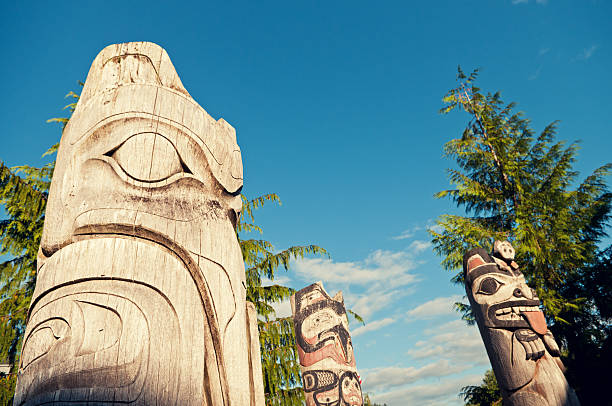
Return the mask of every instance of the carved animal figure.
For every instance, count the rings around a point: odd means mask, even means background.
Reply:
[[[361,406],[363,402],[360,379],[357,373],[352,343],[348,329],[348,321],[341,292],[332,298],[327,293],[319,281],[295,293],[291,298],[298,353],[299,357],[307,406]]]
[[[579,402],[573,390],[569,387],[563,372],[564,368],[559,356],[559,348],[552,334],[548,328],[544,314],[540,309],[541,304],[534,290],[528,287],[524,277],[514,259],[515,251],[509,242],[495,241],[492,255],[479,248],[468,251],[464,257],[463,266],[467,294],[496,377],[502,391],[505,406],[578,406]]]
[[[149,42],[116,44],[103,49],[93,62],[75,112],[63,133],[51,187],[39,255],[37,282],[28,318],[14,405],[64,404],[201,405],[264,405],[255,308],[245,302],[245,271],[235,229],[241,207],[242,163],[234,129],[222,119],[214,120],[194,101],[183,86],[165,50]]]

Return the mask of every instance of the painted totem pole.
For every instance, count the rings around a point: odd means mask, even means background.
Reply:
[[[297,345],[307,406],[363,406],[360,378],[357,372],[352,343],[348,330],[348,322],[341,291],[332,298],[327,294],[320,281],[297,292],[291,297],[291,301]]]
[[[563,372],[564,368],[559,356],[559,348],[547,326],[544,314],[540,309],[541,304],[534,290],[528,287],[524,277],[514,259],[514,249],[509,242],[495,241],[492,255],[479,248],[470,250],[465,254],[463,263],[466,291],[490,360],[504,399],[504,406],[580,406],[574,391],[568,385]]]
[[[25,334],[14,405],[64,404],[203,405],[263,406],[263,389],[255,309],[245,301],[245,271],[235,230],[241,207],[242,163],[234,129],[222,119],[215,121],[194,101],[183,86],[165,50],[149,42],[116,44],[103,49],[93,62],[75,112],[63,133],[53,178],[38,261],[38,276]]]

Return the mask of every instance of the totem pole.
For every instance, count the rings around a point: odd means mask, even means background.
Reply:
[[[27,322],[14,405],[64,404],[201,405],[264,406],[256,312],[245,300],[245,271],[235,229],[241,208],[242,163],[234,129],[222,119],[215,121],[191,97],[182,84],[164,49],[152,43],[140,42],[107,46],[94,60],[74,114],[63,132],[50,191],[39,255],[37,281]]]
[[[352,343],[348,330],[348,322],[341,291],[332,298],[327,294],[320,281],[295,293],[291,298],[296,340],[306,401],[306,406],[363,406],[360,378],[357,373]]]
[[[466,291],[492,366],[503,395],[505,406],[580,406],[574,391],[569,386],[563,373],[564,368],[559,356],[559,348],[547,326],[544,314],[540,309],[541,304],[534,290],[528,287],[524,277],[514,259],[514,249],[509,242],[495,241],[492,255],[479,248],[470,250],[465,254],[463,262]]]

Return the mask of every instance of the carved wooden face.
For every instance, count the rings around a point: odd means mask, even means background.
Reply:
[[[495,254],[502,259],[509,261],[514,260],[515,255],[515,251],[511,244],[507,241],[494,241],[494,254]]]
[[[335,372],[325,370],[311,370],[303,373],[304,390],[306,395],[307,405],[326,406],[361,406],[363,402],[360,382],[357,373],[350,371],[341,372],[339,378]]]
[[[485,326],[491,328],[530,328],[543,334],[546,332],[546,324],[544,316],[539,307],[541,303],[532,289],[527,286],[524,276],[520,271],[491,258],[483,249],[477,249],[469,252],[466,256],[464,264],[466,284],[466,290],[476,316],[480,318]]]
[[[340,387],[341,397],[344,405],[351,406],[361,406],[363,403],[361,387],[358,375],[354,372],[345,372],[340,379]]]
[[[296,307],[296,314],[294,318],[296,329],[296,337],[298,345],[298,349],[304,355],[300,359],[302,365],[308,366],[322,359],[331,358],[342,364],[355,365],[353,348],[348,329],[348,321],[343,303],[330,298],[319,284],[314,284],[298,292],[295,297]]]
[[[221,330],[233,318],[235,304],[216,304],[244,296],[244,271],[241,253],[234,231],[241,209],[242,163],[234,129],[223,120],[214,120],[192,99],[183,87],[165,51],[153,44],[139,43],[109,47],[101,52],[93,63],[77,107],[62,136],[50,193],[41,245],[41,263],[60,249],[74,242],[104,235],[120,235],[154,242],[171,251],[193,266],[192,273],[199,273],[218,286],[210,290],[217,310]]]
[[[119,106],[126,106],[109,117],[103,117],[90,129],[82,114],[75,113],[63,136],[49,202],[51,209],[43,237],[42,249],[47,256],[68,243],[77,235],[95,232],[102,226],[110,224],[138,225],[169,236],[199,254],[201,248],[188,241],[194,238],[193,228],[207,228],[210,223],[227,223],[229,233],[237,220],[241,205],[239,194],[242,181],[218,172],[217,158],[241,179],[240,154],[230,127],[222,122],[212,124],[208,129],[193,129],[177,123],[185,119],[185,114],[192,115],[189,121],[202,122],[211,119],[190,100],[162,88],[157,89],[185,108],[170,113],[168,117],[154,114],[154,106],[140,106],[137,112],[130,111],[131,100],[143,100],[150,96],[150,88],[140,85],[132,85],[129,94],[115,96],[125,98],[125,102],[115,101]],[[103,106],[105,101],[102,95],[88,103],[78,112]],[[168,221],[179,222],[185,231],[176,233],[169,229]],[[212,131],[214,137],[220,138],[215,143],[207,142],[208,134],[199,134],[193,130]],[[61,215],[52,215],[58,209]],[[185,224],[193,225],[188,231]]]
[[[334,372],[326,370],[311,370],[303,373],[302,376],[307,405],[315,405],[320,406],[324,405],[337,406],[339,402],[338,379],[337,375]]]
[[[331,388],[333,389],[317,392],[314,396],[315,404],[318,406],[339,406],[340,398],[337,387]]]
[[[95,59],[75,111],[62,136],[48,202],[38,264],[39,273],[24,345],[20,396],[25,397],[61,389],[77,390],[97,385],[118,385],[110,378],[122,373],[123,379],[155,393],[155,377],[171,370],[177,385],[180,379],[203,396],[204,370],[213,396],[233,397],[249,378],[246,351],[244,264],[234,229],[241,209],[242,163],[234,129],[223,120],[214,120],[186,93],[165,51],[152,43],[131,43],[108,46]],[[141,378],[135,379],[113,352],[139,355],[138,362],[128,359],[124,362]],[[131,402],[137,390],[128,388],[116,401]],[[106,401],[105,387],[89,401]],[[190,391],[172,389],[168,380],[167,397]],[[53,388],[39,377],[53,373]],[[157,373],[157,363],[168,366],[168,370]],[[192,370],[179,378],[175,370]],[[131,329],[143,323],[147,328]]]

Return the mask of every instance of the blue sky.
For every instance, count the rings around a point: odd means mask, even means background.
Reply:
[[[453,164],[442,156],[442,145],[461,131],[466,118],[460,114],[438,115],[442,96],[454,85],[457,64],[467,71],[481,67],[480,87],[492,91],[500,90],[506,101],[517,101],[538,131],[551,121],[560,119],[559,138],[582,143],[576,166],[584,176],[611,158],[612,138],[609,128],[612,60],[612,5],[605,1],[520,0],[448,1],[430,2],[197,2],[172,5],[168,2],[107,1],[103,2],[3,2],[0,8],[0,29],[4,55],[0,73],[4,80],[0,112],[2,135],[0,158],[8,164],[42,164],[41,153],[59,138],[59,129],[44,120],[61,114],[68,90],[77,90],[96,54],[107,44],[143,40],[155,42],[166,48],[187,90],[215,118],[223,117],[236,128],[245,166],[245,193],[250,196],[276,191],[284,205],[262,209],[257,215],[267,238],[279,248],[312,242],[329,249],[332,259],[310,258],[295,264],[280,280],[298,289],[320,279],[331,293],[343,289],[347,306],[362,314],[368,323],[363,327],[352,324],[356,356],[366,390],[377,400],[395,406],[408,404],[457,405],[460,386],[479,383],[488,363],[477,330],[464,326],[449,306],[463,294],[460,287],[449,284],[450,273],[442,270],[429,245],[426,230],[440,214],[456,211],[450,202],[433,200],[432,194],[448,186],[444,169]]]

